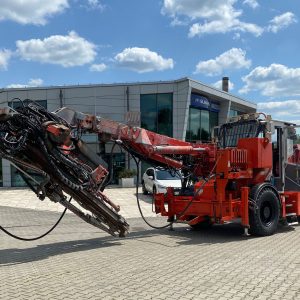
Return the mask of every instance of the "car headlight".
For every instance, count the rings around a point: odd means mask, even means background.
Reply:
[[[174,188],[173,191],[175,196],[179,196],[181,191],[181,188]]]
[[[157,187],[161,189],[165,189],[166,187],[166,186],[158,184]]]

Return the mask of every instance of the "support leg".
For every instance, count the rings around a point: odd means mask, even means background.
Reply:
[[[173,222],[171,223],[170,224],[169,231],[175,231],[173,226]]]
[[[243,236],[247,237],[250,236],[249,232],[249,228],[248,227],[244,227],[244,232]]]

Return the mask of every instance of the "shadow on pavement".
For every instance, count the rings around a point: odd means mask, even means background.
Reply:
[[[153,198],[152,194],[145,195],[142,193],[138,193],[138,196],[139,200],[148,204],[152,204],[153,200]]]
[[[36,245],[30,248],[12,248],[8,249],[0,250],[0,266],[6,265],[10,265],[19,264],[48,259],[49,257],[71,253],[75,252],[91,250],[92,249],[98,249],[115,246],[121,246],[124,239],[131,239],[139,237],[139,238],[152,236],[154,231],[158,233],[157,231],[153,230],[152,233],[148,229],[143,231],[135,232],[129,236],[125,238],[116,238],[109,236],[102,237],[98,238],[75,240],[71,241],[50,243],[41,245]],[[64,233],[67,235],[70,233],[66,232]]]
[[[99,249],[101,252],[101,248],[121,246],[124,240],[135,240],[139,242],[155,244],[159,246],[170,247],[170,248],[198,244],[199,246],[204,245],[242,241],[255,238],[251,236],[247,237],[242,236],[243,230],[241,227],[235,224],[228,224],[230,225],[214,226],[210,229],[199,231],[189,230],[188,227],[182,225],[173,231],[167,229],[161,230],[146,230],[144,229],[130,233],[125,239],[120,239],[107,236],[98,238],[77,240],[62,242],[58,242],[34,246],[30,248],[15,248],[0,250],[0,265],[11,265],[43,260],[53,256],[66,254],[74,252],[85,251],[93,249]],[[163,237],[172,238],[172,241],[162,238],[155,240],[153,238],[158,236]],[[286,229],[280,228],[279,233],[288,230]]]
[[[11,265],[25,263],[42,260],[46,259],[53,256],[76,252],[89,250],[97,248],[102,249],[100,248],[115,246],[119,246],[122,244],[117,240],[114,242],[107,242],[100,238],[93,238],[95,239],[80,240],[76,240],[72,241],[62,242],[39,245],[29,248],[14,248],[10,249],[0,250],[0,265]]]

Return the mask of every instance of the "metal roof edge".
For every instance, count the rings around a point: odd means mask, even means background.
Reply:
[[[109,86],[115,86],[117,85],[122,86],[139,85],[143,85],[164,84],[170,84],[176,82],[180,82],[188,80],[188,77],[184,77],[177,79],[173,80],[151,81],[143,81],[139,82],[139,81],[132,82],[100,83],[80,84],[76,85],[74,84],[68,85],[46,86],[32,87],[26,86],[28,87],[7,88],[2,88],[1,87],[0,92],[17,91],[37,90],[54,89],[63,89],[78,88],[83,88]]]
[[[183,77],[178,79],[173,80],[151,81],[141,82],[135,81],[137,82],[104,83],[94,84],[62,85],[52,86],[30,87],[7,88],[0,89],[0,93],[4,92],[17,91],[39,90],[56,89],[66,89],[79,88],[102,87],[123,86],[144,85],[165,84],[169,84],[182,82],[187,81],[196,83],[201,85],[207,88],[212,90],[212,95],[215,92],[221,93],[224,98],[230,100],[230,97],[239,101],[236,102],[243,102],[247,105],[251,104],[252,107],[256,108],[257,104],[253,102],[246,100],[242,98],[216,88],[212,86],[196,80],[189,77]]]
[[[227,100],[232,100],[228,98],[231,97],[238,100],[239,101],[246,102],[244,103],[248,105],[250,104],[254,107],[256,108],[258,104],[252,101],[246,100],[238,96],[236,96],[230,93],[219,89],[212,86],[199,81],[195,80],[191,78],[187,78],[190,79],[188,80],[197,84],[203,85],[203,86],[212,90],[213,91],[217,91],[217,92],[222,94],[226,97],[223,97],[229,99]]]

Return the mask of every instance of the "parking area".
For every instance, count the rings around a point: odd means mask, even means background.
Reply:
[[[274,236],[259,238],[242,236],[243,231],[238,225],[232,224],[217,226],[205,231],[191,231],[187,225],[174,225],[175,231],[153,229],[147,226],[139,216],[133,189],[109,188],[107,192],[108,196],[121,206],[123,214],[131,225],[131,233],[125,238],[114,238],[85,223],[70,213],[66,215],[56,230],[41,240],[34,242],[23,242],[12,239],[1,232],[0,257],[0,299],[300,299],[300,227],[288,228],[281,227]],[[1,225],[13,232],[25,237],[33,237],[44,232],[55,223],[63,209],[55,204],[40,201],[28,190],[4,190],[0,191],[0,215]],[[154,217],[151,211],[151,197],[143,196],[142,206],[149,221],[156,225],[164,225],[166,220],[159,217]]]

